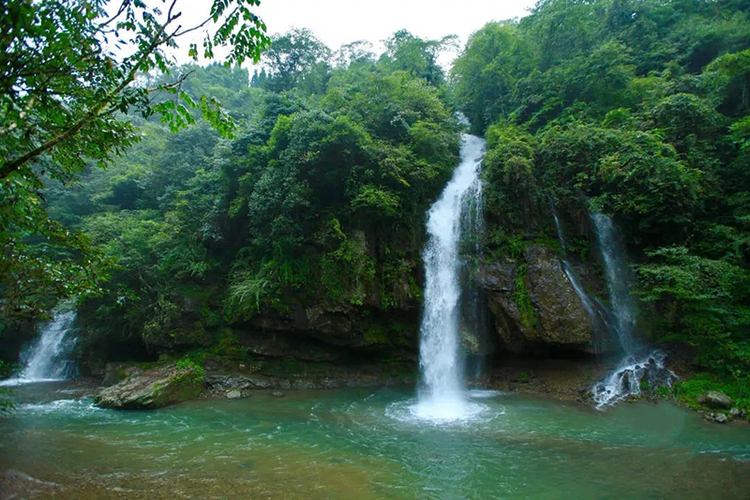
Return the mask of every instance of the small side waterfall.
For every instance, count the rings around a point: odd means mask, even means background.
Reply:
[[[632,353],[639,347],[634,336],[636,321],[635,303],[630,293],[631,287],[631,275],[626,263],[624,246],[611,218],[601,213],[592,213],[590,217],[595,228],[603,261],[610,298],[611,308],[615,321],[615,329],[622,348],[625,353]]]
[[[67,336],[76,317],[75,311],[55,314],[53,320],[43,326],[38,340],[22,355],[23,369],[16,377],[3,381],[2,385],[11,385],[47,381],[61,380],[70,376],[72,369],[71,362],[66,358],[75,341]]]
[[[454,420],[466,418],[471,412],[472,405],[467,402],[463,375],[464,371],[460,334],[462,293],[460,276],[462,265],[459,254],[462,231],[467,225],[476,224],[476,208],[481,206],[481,195],[480,166],[484,153],[485,142],[480,138],[466,134],[462,135],[461,161],[440,197],[428,211],[427,222],[428,241],[423,254],[425,270],[424,308],[420,333],[420,365],[422,377],[422,388],[413,411],[418,417],[439,420]]]
[[[597,299],[586,292],[581,282],[579,277],[567,259],[563,257],[562,262],[562,267],[565,274],[572,287],[579,298],[591,321],[595,332],[601,337],[607,335],[613,328],[610,311]],[[562,247],[563,255],[567,255],[567,247],[564,231],[556,210],[552,205],[552,212],[559,243]]]
[[[678,377],[665,367],[665,354],[657,350],[648,351],[635,336],[636,328],[636,312],[635,303],[631,294],[631,275],[626,263],[624,246],[612,220],[604,214],[592,213],[590,217],[596,232],[604,265],[614,322],[614,329],[625,357],[610,375],[595,384],[592,390],[594,400],[599,408],[616,402],[628,396],[640,394],[643,386],[653,387],[661,385],[669,385]]]

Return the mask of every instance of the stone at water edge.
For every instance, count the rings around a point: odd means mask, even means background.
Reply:
[[[730,410],[730,416],[734,419],[743,418],[747,415],[745,411],[735,407]]]
[[[713,408],[731,409],[732,405],[732,401],[730,397],[718,391],[711,390],[706,393],[699,396],[696,399],[697,403]]]
[[[730,420],[725,414],[717,412],[715,413],[708,412],[703,414],[704,419],[708,421],[719,423],[726,423]]]
[[[283,397],[284,395],[284,393],[280,391],[275,391],[271,393],[271,396],[276,397]]]
[[[198,367],[191,365],[180,367],[173,363],[164,365],[133,374],[113,386],[104,388],[99,392],[95,398],[96,405],[103,408],[126,409],[155,409],[188,400],[197,398],[204,390],[203,376]]]
[[[231,390],[226,393],[226,398],[229,399],[239,399],[243,397],[242,392],[239,390]]]

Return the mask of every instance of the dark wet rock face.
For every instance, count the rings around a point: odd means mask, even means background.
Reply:
[[[259,390],[298,390],[331,389],[350,387],[370,387],[404,385],[414,384],[414,379],[410,377],[391,377],[380,374],[351,373],[326,376],[311,376],[292,375],[276,377],[263,375],[258,373],[246,374],[222,372],[209,372],[206,377],[205,384],[209,394],[214,396],[224,394],[228,398],[230,393],[240,393],[242,397]]]
[[[593,332],[590,318],[563,271],[560,260],[547,247],[529,246],[524,253],[528,266],[526,286],[538,320],[537,331],[542,341],[546,343],[576,345],[585,347],[593,343]]]
[[[536,245],[528,245],[523,254],[523,261],[491,264],[484,267],[479,283],[486,291],[488,304],[501,347],[505,350],[518,353],[549,347],[589,353],[595,352],[595,335],[593,323],[582,303],[566,276],[559,258],[551,249]]]
[[[137,368],[128,369],[132,373],[116,384],[102,389],[95,398],[95,403],[102,408],[127,409],[154,409],[196,398],[204,391],[203,376],[198,367],[191,365],[180,367],[175,364],[168,364],[145,370]]]
[[[306,306],[300,304],[287,313],[273,312],[255,317],[245,326],[232,328],[239,342],[259,354],[313,361],[334,361],[345,357],[352,352],[376,350],[385,355],[415,352],[418,341],[418,325],[420,311],[418,307],[385,311],[375,308],[325,304]]]

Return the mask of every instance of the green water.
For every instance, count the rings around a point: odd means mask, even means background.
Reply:
[[[15,417],[0,420],[0,498],[112,498],[427,499],[497,499],[750,498],[750,426],[707,424],[697,415],[668,404],[624,404],[603,413],[582,406],[508,394],[482,394],[473,400],[484,408],[474,421],[453,425],[433,425],[413,419],[408,406],[413,391],[385,389],[290,392],[280,399],[264,393],[242,400],[197,401],[153,412],[125,412],[95,409],[88,398],[76,399],[76,391],[63,383],[15,389],[19,403]]]

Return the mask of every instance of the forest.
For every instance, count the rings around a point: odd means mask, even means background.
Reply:
[[[498,18],[512,2],[365,2],[261,0],[0,0],[0,499],[412,499],[647,498],[691,500],[750,498],[750,109],[750,0],[540,0],[521,17]],[[364,38],[381,13],[399,4],[389,15],[403,27],[380,40],[355,40],[339,47],[327,47],[328,33],[272,25],[302,14],[309,23],[339,21]],[[435,32],[448,15],[457,34]]]
[[[743,0],[543,0],[521,20],[491,21],[472,35],[449,71],[437,63],[441,52],[456,45],[454,36],[431,41],[400,30],[384,41],[385,52],[377,54],[369,42],[356,41],[335,50],[326,46],[307,28],[273,36],[255,68],[246,69],[241,56],[225,64],[152,65],[145,84],[166,89],[152,105],[159,113],[135,113],[140,101],[131,96],[114,108],[107,126],[78,137],[0,178],[0,328],[2,360],[10,366],[34,332],[34,325],[61,302],[76,303],[80,335],[75,355],[83,371],[100,371],[106,362],[188,357],[198,363],[211,356],[248,360],[243,338],[303,331],[312,344],[336,350],[336,358],[350,364],[408,362],[414,358],[423,285],[424,214],[450,177],[458,159],[462,126],[455,113],[465,113],[472,133],[487,138],[487,153],[483,163],[486,230],[482,241],[486,263],[517,260],[532,242],[559,252],[549,206],[557,207],[573,237],[569,250],[581,263],[594,260],[591,241],[580,221],[584,210],[607,213],[622,231],[634,276],[640,329],[653,343],[688,350],[696,372],[695,387],[718,387],[750,406],[750,57],[750,3]],[[0,134],[0,149],[6,158],[24,145],[22,136]],[[313,308],[327,320],[318,326],[309,317]],[[520,289],[517,300],[522,311],[526,301]]]

